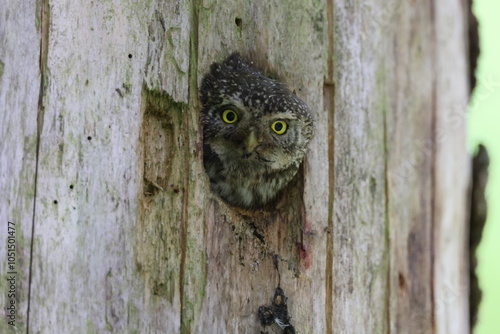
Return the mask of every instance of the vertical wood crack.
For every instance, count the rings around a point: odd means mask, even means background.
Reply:
[[[182,203],[181,228],[181,251],[180,274],[180,299],[181,311],[180,315],[181,333],[192,333],[192,325],[194,314],[185,306],[191,301],[187,300],[188,291],[184,287],[189,283],[186,271],[186,265],[188,254],[188,232],[189,216],[188,212],[189,198],[189,189],[190,173],[186,171],[183,185],[184,189]],[[191,5],[192,12],[191,23],[190,48],[189,75],[188,109],[193,108],[198,105],[198,78],[197,74],[198,68],[198,58],[199,10],[201,5],[199,0],[192,0]],[[183,122],[186,130],[184,133],[184,144],[190,146],[190,132],[187,130],[190,129],[189,121],[191,116],[187,112],[183,112]],[[187,152],[192,152],[192,148],[188,148],[184,156],[185,162],[185,166],[191,166],[190,159],[191,155]]]
[[[39,158],[41,135],[43,127],[45,110],[44,101],[48,84],[47,60],[48,56],[49,33],[50,25],[50,11],[49,0],[41,0],[40,14],[40,52],[39,57],[40,79],[40,84],[37,114],[37,122],[36,145],[35,162],[34,189],[32,217],[31,236],[28,281],[28,290],[26,318],[26,333],[29,333],[29,323],[31,304],[32,278],[33,264],[33,256],[35,232],[36,207],[38,175],[39,167]]]
[[[335,165],[334,160],[334,99],[335,95],[334,74],[334,11],[333,0],[327,0],[327,32],[328,36],[327,74],[324,80],[323,94],[325,111],[328,113],[328,175],[329,188],[328,201],[328,228],[326,246],[326,258],[325,289],[326,293],[325,300],[325,310],[326,334],[333,334],[333,292],[334,294],[333,276],[334,238],[333,240],[334,194],[335,179],[334,170]]]
[[[384,178],[385,196],[385,236],[387,269],[387,290],[385,306],[386,308],[386,323],[387,333],[391,333],[391,307],[390,303],[393,293],[398,293],[393,291],[392,290],[391,278],[392,270],[392,256],[391,252],[390,223],[390,217],[389,213],[390,207],[389,202],[390,198],[389,193],[389,168],[388,164],[389,156],[389,152],[388,148],[389,146],[387,130],[387,116],[388,110],[384,107],[383,118],[383,130],[384,154]]]
[[[430,191],[431,201],[430,226],[430,246],[431,250],[430,255],[430,277],[431,311],[431,324],[432,332],[436,334],[436,317],[435,313],[436,309],[435,304],[435,250],[436,233],[437,228],[436,219],[436,168],[437,156],[436,152],[437,148],[436,146],[437,98],[437,56],[438,58],[437,49],[436,13],[436,3],[432,0],[430,4],[431,11],[430,15],[431,31],[431,43],[432,53],[431,57],[432,79],[432,84],[431,119],[431,141],[432,145],[431,150],[431,180]]]

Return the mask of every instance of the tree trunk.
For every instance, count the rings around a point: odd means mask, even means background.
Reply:
[[[8,221],[15,230],[15,265],[8,267],[9,248],[0,247],[1,276],[15,276],[15,296],[2,292],[0,303],[8,307],[15,300],[15,327],[9,324],[11,311],[5,308],[6,321],[0,322],[0,332],[67,333],[281,333],[276,324],[263,328],[257,315],[259,306],[270,306],[277,286],[286,294],[289,315],[297,333],[466,333],[468,329],[468,274],[465,232],[469,165],[465,144],[465,111],[467,104],[466,8],[464,1],[318,1],[151,1],[147,2],[42,0],[3,3],[0,9],[0,108],[1,112],[0,177],[2,235],[8,237]],[[272,76],[280,79],[312,108],[317,128],[302,169],[273,210],[248,211],[229,206],[212,193],[203,166],[199,117],[198,84],[212,63],[220,61],[235,50]]]

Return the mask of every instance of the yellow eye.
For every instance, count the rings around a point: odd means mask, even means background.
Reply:
[[[272,123],[271,127],[277,134],[281,134],[280,135],[285,133],[287,129],[287,124],[283,121],[279,120]]]
[[[224,112],[223,110],[222,117],[223,121],[229,124],[234,123],[238,120],[238,116],[236,112],[232,110],[225,110]]]

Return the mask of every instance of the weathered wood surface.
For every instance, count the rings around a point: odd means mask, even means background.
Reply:
[[[469,174],[465,145],[464,115],[467,91],[464,6],[459,0],[424,3],[374,0],[361,2],[307,0],[274,2],[216,1],[137,2],[44,0],[36,3],[10,3],[0,8],[1,210],[2,227],[10,219],[18,225],[18,255],[20,270],[18,332],[26,331],[29,300],[29,332],[232,333],[281,332],[276,325],[264,329],[258,322],[256,308],[269,303],[278,284],[288,297],[289,311],[297,333],[467,333],[467,270],[465,263],[466,186]],[[316,119],[316,132],[302,170],[275,209],[252,212],[231,208],[212,194],[202,165],[197,86],[212,62],[221,60],[234,50],[242,53],[269,74],[280,79],[310,105]],[[1,321],[2,332],[13,328]],[[28,286],[31,260],[31,291]]]
[[[468,238],[468,226],[462,222],[469,219],[470,200],[466,195],[470,182],[470,157],[464,149],[466,142],[466,116],[465,111],[468,104],[469,80],[463,76],[468,74],[468,58],[454,56],[469,48],[464,36],[468,36],[467,22],[468,18],[467,4],[459,1],[452,1],[448,3],[436,2],[434,12],[436,46],[435,57],[435,106],[434,129],[435,151],[434,163],[433,210],[433,253],[433,307],[435,331],[439,333],[469,333],[469,319],[468,295],[469,291],[469,279],[466,274],[469,268],[468,257]]]
[[[16,330],[6,322],[12,319],[3,316],[11,313],[4,308],[10,306],[10,302],[7,298],[10,285],[6,283],[7,273],[13,270],[8,268],[7,250],[8,222],[15,223],[16,255],[14,270],[16,273],[16,295],[14,300],[17,314],[16,324],[19,332],[23,332],[26,325],[26,314],[28,303],[30,252],[34,204],[37,140],[37,118],[41,77],[38,63],[40,52],[40,23],[37,19],[37,9],[33,2],[4,2],[0,7],[0,223],[1,229],[0,264],[0,303],[2,307],[0,314],[0,333]]]

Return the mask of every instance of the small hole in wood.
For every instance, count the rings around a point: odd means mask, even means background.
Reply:
[[[403,274],[400,272],[399,271],[398,280],[400,289],[406,289],[406,281]]]
[[[238,17],[236,17],[235,20],[235,24],[239,27],[243,26],[242,25],[242,19]]]
[[[75,187],[72,185],[71,184],[69,188],[72,189]]]
[[[93,139],[91,138],[93,137],[89,136],[87,138],[89,141]]]
[[[52,202],[57,205],[59,203],[57,202],[59,201],[55,200]]]
[[[175,185],[171,184],[170,186],[171,186],[174,192],[175,193],[179,193],[180,191],[179,187]]]
[[[131,59],[133,57],[132,54],[128,54],[128,58]]]

